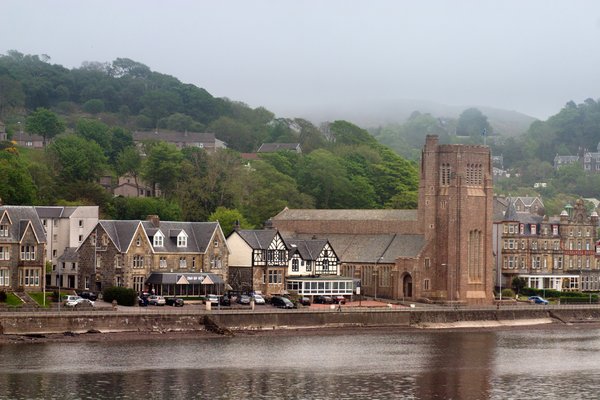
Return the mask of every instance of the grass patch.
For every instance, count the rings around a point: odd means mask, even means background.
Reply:
[[[32,292],[28,293],[30,297],[36,301],[41,307],[45,307],[48,308],[52,303],[53,297],[52,299],[53,293],[51,292]],[[44,303],[44,293],[45,295],[45,306]]]
[[[14,294],[9,292],[7,295],[6,304],[13,307],[21,306],[23,303],[20,299],[19,297]]]

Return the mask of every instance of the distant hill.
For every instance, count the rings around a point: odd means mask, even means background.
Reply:
[[[294,113],[315,123],[340,119],[350,121],[365,128],[383,126],[390,124],[403,123],[414,110],[423,113],[429,113],[436,117],[457,118],[467,108],[476,107],[486,115],[495,133],[505,136],[514,136],[525,133],[532,122],[536,121],[536,118],[514,111],[474,105],[456,106],[421,100],[407,99],[361,103],[339,102],[335,104],[314,105],[303,109],[299,106]]]

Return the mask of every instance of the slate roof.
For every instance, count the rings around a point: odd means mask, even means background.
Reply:
[[[272,218],[275,220],[302,220],[306,221],[321,220],[333,220],[338,221],[342,220],[349,221],[380,220],[383,221],[395,220],[402,221],[417,221],[417,210],[381,209],[290,209],[286,208]]]
[[[157,228],[151,221],[130,220],[102,220],[98,223],[105,230],[120,252],[125,252],[133,240],[135,232],[140,224],[150,240],[152,246],[152,239],[159,229],[164,235],[164,246],[160,247],[153,247],[153,250],[158,253],[204,253],[209,245],[214,233],[219,227],[218,222],[193,222],[161,221]],[[188,236],[187,247],[177,247],[177,234],[183,230]],[[177,232],[174,236],[170,236],[170,234]]]
[[[282,150],[289,150],[293,151],[300,152],[300,143],[263,143],[256,152],[259,153],[274,152]]]
[[[79,254],[77,251],[77,247],[68,247],[58,259],[58,262],[78,262],[79,260]]]
[[[53,219],[60,218],[68,218],[76,211],[78,207],[72,207],[68,206],[64,207],[60,206],[37,206],[35,208],[40,218],[44,219],[47,218]]]
[[[46,237],[44,228],[38,215],[34,207],[30,206],[15,206],[7,205],[5,206],[0,206],[0,218],[2,218],[6,212],[9,217],[12,224],[9,224],[9,236],[0,238],[1,241],[6,243],[11,242],[19,242],[26,230],[30,221],[38,241],[41,243],[46,243]]]
[[[275,236],[279,232],[275,229],[264,229],[260,230],[238,230],[237,232],[244,241],[253,249],[267,249],[272,242]]]
[[[284,239],[285,242],[290,249],[289,252],[290,257],[297,253],[299,254],[302,259],[308,261],[312,261],[316,260],[326,245],[327,245],[328,241],[324,239],[309,240],[297,239]]]
[[[361,235],[341,234],[313,235],[309,234],[301,234],[296,237],[305,239],[314,238],[316,239],[320,238],[328,240],[341,262],[358,263],[394,263],[397,258],[412,258],[417,257],[424,248],[426,243],[424,235],[394,234]]]

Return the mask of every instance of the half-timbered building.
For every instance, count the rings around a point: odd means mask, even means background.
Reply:
[[[263,230],[236,230],[228,236],[227,243],[230,250],[229,269],[230,278],[229,283],[233,290],[243,292],[257,291],[268,295],[281,293],[285,290],[284,279],[288,264],[288,248],[282,237],[277,230],[271,229]]]
[[[305,240],[284,238],[290,250],[287,273],[285,280],[287,291],[302,296],[311,296],[320,295],[335,296],[339,295],[348,296],[353,294],[355,282],[352,278],[340,276],[340,259],[327,239],[315,239]]]

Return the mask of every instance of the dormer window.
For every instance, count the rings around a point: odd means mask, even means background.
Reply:
[[[187,247],[187,241],[188,237],[186,233],[183,231],[181,231],[177,237],[177,247],[181,248],[182,247]]]
[[[154,235],[153,240],[153,246],[156,247],[163,247],[164,245],[164,235],[159,231]]]
[[[0,225],[0,236],[4,237],[8,237],[9,235],[9,225],[5,224],[1,224],[3,225]]]

